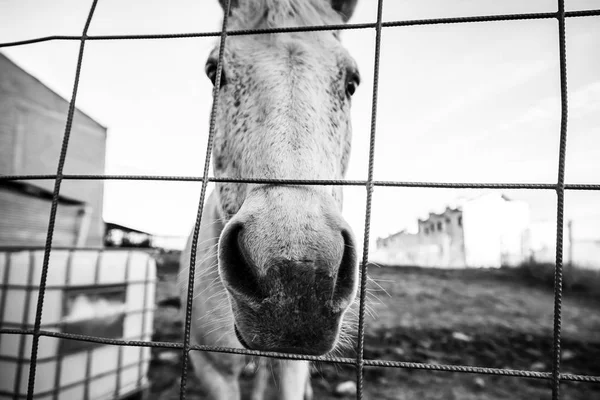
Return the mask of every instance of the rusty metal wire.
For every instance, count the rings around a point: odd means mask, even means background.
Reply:
[[[401,181],[384,181],[372,180],[372,186],[394,187],[431,188],[464,189],[498,189],[533,190],[556,190],[558,186],[552,183],[492,183],[462,182],[433,182]],[[209,177],[209,182],[246,183],[253,184],[276,184],[299,185],[344,186],[367,186],[370,182],[366,180],[315,180],[243,178]],[[61,177],[65,180],[123,180],[146,181],[193,182],[202,182],[205,178],[193,176],[132,175],[102,175],[66,174]],[[54,180],[56,175],[45,174],[41,175],[0,175],[0,181],[33,180]],[[596,191],[600,190],[600,184],[564,184],[564,190]]]
[[[183,349],[183,358],[180,391],[180,399],[184,400],[186,397],[186,390],[187,374],[189,359],[191,326],[193,301],[194,297],[193,293],[194,289],[197,248],[200,228],[203,214],[203,210],[206,192],[209,180],[208,177],[215,132],[217,106],[222,74],[225,43],[227,35],[226,30],[231,4],[231,0],[227,0],[224,9],[224,18],[223,18],[216,72],[215,84],[213,88],[213,103],[210,118],[209,134],[206,152],[204,170],[203,172],[204,176],[193,234],[191,246],[186,310],[185,327]]]
[[[371,118],[371,125],[369,151],[369,156],[366,205],[362,264],[360,288],[358,338],[356,362],[357,386],[357,398],[362,399],[364,390],[363,378],[364,376],[364,347],[365,325],[366,289],[368,274],[368,254],[372,200],[373,192],[374,188],[373,183],[375,152],[376,124],[379,81],[379,72],[381,47],[383,0],[378,0],[377,11],[376,33],[375,48],[374,73]]]
[[[412,362],[364,359],[364,365],[368,367],[401,368],[455,372],[459,372],[531,378],[552,380],[552,372],[543,372],[523,370],[505,369],[458,365],[440,364],[431,364]],[[192,345],[190,351],[207,351],[228,354],[248,355],[282,359],[299,360],[352,365],[356,365],[356,359],[330,356],[319,356],[301,355],[224,347]],[[118,339],[111,339],[51,331],[39,330],[40,336],[82,341],[104,344],[131,347],[144,347],[168,349],[183,349],[183,343],[178,342],[138,341]],[[561,380],[583,382],[600,383],[600,377],[595,376],[572,374],[561,374]],[[0,328],[0,334],[31,335],[35,334],[32,329],[26,330],[22,329]]]
[[[560,66],[561,123],[557,186],[557,225],[554,294],[553,349],[552,384],[552,396],[553,400],[558,400],[560,397],[560,380],[561,344],[561,327],[562,323],[561,319],[562,301],[563,277],[563,239],[564,217],[564,202],[565,192],[564,188],[567,138],[568,104],[566,60],[566,43],[565,20],[564,0],[558,0],[558,16],[559,34],[558,34]]]
[[[384,28],[425,25],[452,24],[475,22],[493,22],[523,20],[536,20],[557,18],[559,14],[552,12],[540,13],[511,14],[464,17],[407,20],[403,21],[392,21],[384,22],[380,25]],[[291,27],[248,30],[237,30],[227,31],[227,36],[236,36],[240,35],[314,31],[339,30],[348,30],[376,28],[377,23],[362,23],[356,24],[314,26]],[[86,40],[100,41],[109,40],[133,40],[144,39],[148,40],[177,39],[184,39],[206,37],[221,37],[221,32],[212,32],[153,34],[93,35],[86,36]],[[70,35],[53,35],[17,41],[0,43],[0,47],[11,47],[50,41],[64,41],[81,40],[82,36]],[[591,10],[569,11],[564,14],[565,18],[600,16],[600,8]]]
[[[565,18],[600,16],[600,10],[564,11],[564,0],[558,0],[558,12],[446,18],[382,22],[383,0],[378,1],[377,21],[373,23],[226,31],[228,12],[224,13],[223,28],[218,32],[182,33],[152,35],[106,35],[88,36],[87,32],[98,0],[93,0],[81,37],[55,35],[11,42],[0,43],[0,48],[17,46],[56,40],[80,40],[80,46],[72,95],[56,174],[30,175],[0,175],[0,181],[27,180],[55,180],[41,276],[34,329],[0,328],[0,334],[33,335],[28,386],[27,399],[33,399],[39,338],[43,336],[99,343],[108,345],[180,349],[184,355],[179,398],[185,399],[189,351],[202,351],[355,365],[357,369],[357,398],[362,399],[364,367],[382,367],[497,375],[551,380],[553,400],[560,399],[560,381],[600,383],[600,376],[560,374],[561,350],[561,327],[564,201],[565,190],[600,191],[600,184],[565,184],[567,122],[568,117]],[[370,218],[373,190],[375,186],[388,187],[475,189],[500,189],[555,190],[557,194],[557,226],[554,295],[553,363],[551,372],[489,368],[472,366],[419,363],[364,359],[364,314],[368,256],[368,239],[370,231]],[[478,183],[378,181],[373,179],[380,49],[383,28],[423,25],[448,24],[541,19],[557,19],[559,31],[560,80],[561,86],[561,126],[557,183]],[[190,335],[196,248],[207,186],[209,182],[271,183],[276,184],[365,186],[367,190],[363,256],[360,290],[360,302],[357,358],[300,355],[211,346],[190,345]],[[222,68],[223,49],[227,36],[326,30],[376,29],[376,41],[368,180],[308,180],[217,178],[208,176],[214,134],[216,102]],[[61,184],[62,180],[124,180],[201,182],[202,186],[194,232],[192,252],[190,261],[184,343],[119,340],[41,330],[41,321],[50,252],[60,247],[51,247]],[[214,99],[203,176],[117,175],[71,175],[63,173],[74,114],[77,93],[82,66],[85,42],[91,40],[181,39],[199,37],[221,37],[216,82],[213,94]]]
[[[66,158],[68,146],[74,115],[75,105],[81,72],[85,43],[85,37],[89,28],[98,0],[93,0],[82,34],[76,69],[74,83],[71,100],[69,106],[66,125],[57,169],[48,229],[42,268],[40,282],[40,287],[35,317],[34,330],[31,352],[27,394],[27,399],[33,399],[36,372],[39,341],[40,336],[39,333],[40,329],[49,262],[51,248],[59,198],[59,194],[62,181],[62,174]]]

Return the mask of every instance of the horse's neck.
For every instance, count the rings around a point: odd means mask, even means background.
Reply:
[[[219,238],[224,226],[217,211],[217,199],[214,191],[208,197],[203,208],[202,221],[197,242],[195,283],[199,280],[205,281],[204,274],[217,274],[218,260],[217,262],[218,244]],[[192,239],[191,234],[189,246],[191,247],[191,241]]]
[[[195,260],[193,318],[194,336],[199,344],[234,346],[240,346],[233,332],[233,321],[228,299],[225,289],[219,278],[218,269],[218,241],[225,224],[220,220],[217,208],[217,199],[214,192],[208,196],[203,209],[202,221],[197,242],[197,248]],[[193,234],[191,234],[182,257],[182,265],[189,266],[192,246]],[[189,268],[183,268],[179,280],[187,286],[189,274]],[[188,297],[184,294],[182,300]],[[188,287],[184,288],[185,293]]]

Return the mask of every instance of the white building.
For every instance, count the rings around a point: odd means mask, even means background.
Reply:
[[[503,265],[516,265],[530,258],[529,231],[530,219],[529,206],[526,202],[512,200],[499,193],[494,192],[465,201],[456,208],[447,207],[443,213],[430,213],[428,218],[418,221],[418,232],[413,234],[403,231],[377,240],[377,249],[372,258],[373,261],[394,265],[412,265],[436,267],[499,267]]]

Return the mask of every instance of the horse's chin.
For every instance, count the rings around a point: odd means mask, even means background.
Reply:
[[[282,314],[266,313],[261,312],[254,315],[263,317],[256,318],[240,312],[240,307],[236,307],[238,311],[237,315],[234,319],[234,332],[241,345],[246,349],[264,351],[319,356],[325,355],[333,351],[338,344],[341,324],[340,317],[329,314],[320,316],[283,318]]]
[[[311,347],[297,346],[289,347],[284,345],[276,346],[262,347],[248,344],[234,323],[234,330],[238,340],[243,347],[249,350],[255,350],[273,352],[302,355],[321,356],[331,353],[336,347],[338,341],[334,340],[330,345],[326,344],[318,347]]]

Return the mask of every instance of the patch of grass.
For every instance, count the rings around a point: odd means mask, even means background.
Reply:
[[[581,294],[600,299],[600,269],[593,270],[581,268],[574,265],[563,265],[563,292],[566,294]],[[517,276],[525,280],[530,284],[537,285],[553,290],[554,286],[555,272],[555,265],[550,263],[543,263],[529,262],[523,264],[516,268],[511,268]]]
[[[486,269],[455,269],[379,266],[369,265],[369,274],[364,356],[371,359],[522,369],[549,372],[552,365],[553,304],[553,266],[526,265],[516,268]],[[468,374],[396,368],[381,368],[367,367],[365,371],[365,398],[385,400],[399,399],[414,400],[454,399],[459,400],[526,400],[550,397],[549,381],[501,376]],[[584,270],[576,271],[577,278],[565,267],[566,288],[562,306],[562,372],[600,375],[600,336],[600,298],[588,294],[598,290],[597,279]],[[170,361],[163,353],[155,350],[150,374],[155,390],[153,399],[178,399],[180,360]],[[333,392],[339,382],[356,379],[355,367],[326,363],[315,363],[315,372],[312,376],[316,399],[337,400]],[[182,334],[182,318],[175,309],[164,307],[155,314],[155,340],[179,341]],[[165,276],[158,284],[157,299],[176,296],[175,254],[161,260],[159,269]],[[561,385],[564,400],[587,400],[600,398],[600,385],[569,381]],[[202,400],[190,373],[188,400]],[[242,379],[243,399],[247,399],[251,376]],[[578,285],[592,286],[585,295],[573,296],[573,292],[583,293]],[[267,399],[275,399],[276,386],[272,381],[268,389],[274,394]],[[354,351],[348,350],[344,356],[355,357]],[[164,392],[168,386],[172,389],[172,397]]]
[[[370,295],[368,303],[376,316],[367,318],[367,328],[391,327],[396,326],[425,329],[442,329],[447,328],[469,333],[493,332],[500,327],[532,334],[552,334],[554,297],[552,287],[523,276],[524,272],[518,268],[486,269],[442,269],[393,267],[387,266],[369,266],[369,277],[374,281],[369,284]],[[600,306],[598,298],[582,295],[575,296],[565,292],[562,306],[563,334],[574,338],[597,341],[600,324]]]

